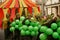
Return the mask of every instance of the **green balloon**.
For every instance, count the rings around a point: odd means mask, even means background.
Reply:
[[[21,20],[18,25],[19,25],[20,28],[22,25],[23,25]]]
[[[25,23],[27,25],[31,22],[28,20],[26,20]]]
[[[16,27],[14,28],[19,29],[19,26],[17,25],[14,26]]]
[[[18,20],[16,20],[16,24],[18,25],[20,21]]]
[[[46,32],[47,28],[46,26],[41,26],[40,31],[41,32]]]
[[[41,28],[41,25],[38,25],[39,29]]]
[[[11,24],[11,28],[12,26],[15,27],[16,23],[14,22],[12,22]]]
[[[37,30],[39,29],[36,25],[33,30],[35,31],[39,31]]]
[[[59,40],[60,40],[60,36],[59,35]]]
[[[40,39],[43,40],[47,40],[45,39]]]
[[[23,21],[25,18],[23,15],[20,19],[20,21]]]
[[[45,34],[40,34],[39,38],[42,40],[46,40],[47,39],[47,35]]]
[[[12,32],[16,29],[13,27],[11,27],[10,30]]]
[[[57,23],[58,27],[60,27],[60,22]]]
[[[56,39],[59,38],[59,34],[56,32],[54,32],[52,36],[54,36],[52,37]]]
[[[53,34],[53,30],[49,28],[46,30],[46,34],[49,35]]]
[[[57,31],[60,35],[60,26],[57,30]]]
[[[23,29],[22,27],[19,27],[19,31]]]
[[[21,26],[23,27],[23,30],[27,30],[29,28],[25,25]]]
[[[21,30],[21,35],[24,35],[22,36],[26,35],[26,32],[24,30]]]
[[[37,26],[37,21],[36,23],[35,21],[33,26]]]
[[[35,32],[33,31],[31,31],[31,36],[35,36]]]
[[[32,25],[31,27],[30,25],[28,28],[29,31],[32,31],[33,29]]]
[[[39,22],[35,22],[35,26],[38,26],[39,24]]]
[[[39,31],[35,32],[35,35],[38,36],[39,32],[37,32]]]
[[[57,24],[56,23],[52,23],[51,26],[51,27],[53,30],[57,29]]]
[[[30,31],[26,31],[26,35],[30,35]]]
[[[32,23],[31,21],[30,26],[34,26],[35,25],[33,21]]]

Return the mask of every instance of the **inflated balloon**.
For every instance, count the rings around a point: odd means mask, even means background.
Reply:
[[[32,31],[33,29],[32,25],[31,27],[30,25],[28,28],[29,31]]]
[[[33,26],[35,25],[34,22],[31,22],[30,25]]]
[[[16,24],[19,24],[20,21],[18,20],[16,20]]]
[[[52,23],[51,26],[51,27],[53,30],[57,29],[57,24],[56,23]]]
[[[19,26],[17,25],[14,26],[16,27],[14,28],[19,29]]]
[[[21,27],[19,27],[19,31],[20,31],[24,28]]]
[[[31,36],[35,36],[35,32],[33,31],[31,31]]]
[[[36,37],[39,33],[38,30],[37,32],[35,32]]]
[[[26,35],[30,35],[30,31],[26,31]]]
[[[60,27],[60,22],[57,23],[58,27]]]
[[[37,23],[35,21],[33,26],[37,26]]]
[[[14,21],[13,23],[12,21],[11,26],[15,27],[16,23]]]
[[[21,30],[21,35],[24,35],[22,36],[26,35],[26,32],[24,30]]]
[[[39,22],[35,22],[35,26],[38,26],[39,24]]]
[[[57,31],[60,35],[60,26],[57,30]]]
[[[33,30],[35,31],[39,31],[37,30],[39,29],[36,25]]]
[[[54,36],[52,37],[56,39],[59,38],[59,34],[56,32],[54,32],[52,36]]]
[[[25,25],[21,26],[23,27],[23,30],[27,30],[29,28]]]
[[[39,38],[42,40],[46,40],[47,39],[47,35],[45,34],[40,34]]]
[[[41,26],[40,31],[41,32],[46,32],[47,28],[46,26]]]
[[[59,40],[60,40],[60,34],[59,36]]]
[[[46,30],[46,34],[49,35],[53,34],[53,30],[49,28]]]
[[[23,25],[21,20],[18,25],[19,25],[20,28],[22,25]]]
[[[10,30],[12,32],[16,29],[13,27],[11,27]]]
[[[23,15],[20,19],[20,21],[23,21],[25,18]]]
[[[25,23],[27,25],[31,22],[28,20],[26,20]]]
[[[41,28],[41,25],[38,25],[39,29]]]

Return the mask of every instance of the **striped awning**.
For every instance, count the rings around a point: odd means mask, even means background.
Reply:
[[[37,7],[36,3],[34,2],[31,1],[33,0],[6,0],[5,2],[0,5],[0,8],[13,8],[16,7],[14,8],[25,7]]]

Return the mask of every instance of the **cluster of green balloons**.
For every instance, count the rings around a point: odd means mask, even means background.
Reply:
[[[57,23],[52,23],[51,26],[51,28],[49,28],[46,26],[41,26],[40,31],[41,32],[43,33],[41,34],[40,34],[39,38],[42,40],[46,40],[46,39],[48,35],[53,35],[51,36],[55,39],[59,39],[60,37],[59,33],[60,35],[60,28]]]
[[[28,20],[25,21],[25,25],[24,25],[18,29],[21,30],[21,35],[26,36],[24,35],[36,36],[37,36],[39,32],[38,31],[40,26],[41,28],[41,25],[39,25],[39,22],[31,22]]]
[[[38,31],[38,27],[37,26],[33,27],[34,26],[28,26],[24,25],[20,28],[19,28],[21,31],[21,35],[25,36],[26,35],[37,36],[39,32]],[[21,30],[21,28],[22,28],[22,29]]]
[[[38,31],[41,26],[39,23],[40,22],[33,22],[27,19],[23,16],[19,19],[21,20],[15,20],[15,21],[11,23],[10,31],[12,32],[16,30],[16,29],[19,30],[21,35],[25,36],[26,35],[37,36],[39,32]],[[25,18],[26,19],[25,22],[24,20]],[[24,23],[23,25],[23,20],[24,21]]]
[[[43,34],[40,34],[39,38],[42,40],[46,40],[48,36],[48,35],[52,35],[53,38],[58,39],[59,38],[60,40],[60,22],[54,23],[51,24],[51,28],[49,28],[46,26],[41,26],[39,22],[35,21],[37,22],[31,21],[27,19],[23,16],[19,19],[21,20],[16,20],[13,22],[12,22],[10,26],[11,26],[10,29],[11,32],[14,32],[16,29],[19,30],[21,35],[25,36],[26,35],[37,36],[39,34],[38,30],[41,31],[39,32]],[[25,22],[24,20],[25,18],[26,19]],[[24,21],[24,23],[23,25],[23,20]],[[32,17],[31,19],[33,19]]]
[[[11,26],[10,29],[11,32],[15,31],[15,29],[19,29],[19,26],[20,28],[23,24],[22,23],[25,18],[25,17],[22,16],[20,19],[21,20],[16,20],[12,22],[10,26]]]

